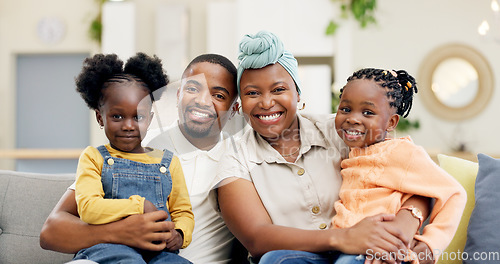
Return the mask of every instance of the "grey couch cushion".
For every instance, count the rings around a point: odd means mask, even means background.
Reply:
[[[499,263],[500,249],[500,233],[498,232],[500,213],[500,208],[498,205],[500,198],[500,159],[495,159],[487,155],[479,153],[478,156],[479,169],[475,186],[475,206],[472,212],[468,227],[467,239],[464,251],[470,259],[464,260],[463,264],[480,263]]]
[[[68,187],[73,183],[75,177],[74,174],[42,174],[28,173],[0,170],[0,228],[2,231],[0,234],[0,263],[4,264],[17,263],[63,263],[72,259],[72,255],[43,250],[39,245],[39,236],[42,226],[50,212]]]

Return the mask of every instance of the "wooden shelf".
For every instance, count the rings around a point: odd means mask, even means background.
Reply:
[[[83,149],[0,149],[0,159],[78,159]]]

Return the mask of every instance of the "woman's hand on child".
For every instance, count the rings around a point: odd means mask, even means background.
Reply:
[[[166,243],[166,248],[171,251],[177,250],[181,248],[183,243],[183,237],[181,233],[175,229],[171,229],[168,233],[170,234],[170,237],[165,241]]]
[[[383,221],[392,221],[395,216],[387,214],[379,214],[374,216],[365,218],[352,227],[346,229],[346,237],[342,241],[346,242],[339,250],[348,254],[364,254],[368,260],[382,259],[386,262],[392,264],[398,263],[394,258],[395,254],[407,251],[407,245],[403,242],[408,240],[403,233],[399,229],[385,223]]]

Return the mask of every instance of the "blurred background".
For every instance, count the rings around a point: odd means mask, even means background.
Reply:
[[[424,146],[434,159],[438,152],[476,160],[477,152],[500,157],[499,79],[500,75],[500,23],[497,0],[422,0],[418,1],[402,0],[191,0],[130,0],[126,1],[64,0],[0,0],[0,110],[4,117],[0,131],[0,169],[40,172],[75,172],[79,152],[86,146],[106,143],[103,133],[98,127],[93,113],[88,109],[75,91],[74,78],[80,71],[83,59],[96,53],[116,53],[124,60],[139,51],[159,55],[173,84],[168,89],[175,90],[183,70],[190,60],[202,53],[220,53],[237,64],[238,43],[244,34],[254,34],[263,29],[276,33],[299,61],[306,113],[331,113],[335,111],[338,92],[353,71],[365,67],[405,69],[417,79],[419,90],[407,122],[397,131],[395,136],[410,135],[417,144]],[[175,93],[171,93],[161,107],[166,108],[161,124],[155,123],[155,127],[167,125],[175,119]],[[237,131],[245,124],[240,116],[232,120],[228,130]]]

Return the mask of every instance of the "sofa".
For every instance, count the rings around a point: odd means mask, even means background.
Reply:
[[[68,187],[74,180],[74,174],[39,174],[0,170],[0,264],[45,263],[63,263],[71,260],[72,255],[43,250],[39,245],[39,235],[42,226],[50,212]],[[439,154],[438,159],[441,167],[456,178],[466,189],[468,196],[468,201],[458,229],[454,238],[440,260],[439,264],[462,263],[463,252],[464,248],[477,251],[499,253],[500,249],[500,232],[495,232],[500,225],[500,209],[498,205],[494,206],[500,199],[500,167],[500,160],[491,158],[485,155],[479,154],[479,162],[474,162],[451,156]],[[464,263],[500,263],[500,259],[493,259],[489,262],[483,259],[479,261],[464,261]],[[494,254],[488,258],[495,258]]]
[[[72,254],[66,254],[45,250],[40,247],[39,240],[39,236],[43,223],[53,208],[67,188],[74,182],[75,174],[44,174],[17,172],[4,170],[0,170],[0,263],[5,264],[29,264],[33,263],[44,264],[49,264],[64,263],[72,259]]]
[[[478,162],[474,162],[451,156],[439,154],[438,159],[439,165],[461,183],[467,193],[467,202],[458,228],[453,239],[448,247],[443,253],[439,259],[439,264],[466,263],[464,264],[477,263],[500,263],[500,232],[497,231],[500,226],[500,159],[496,159],[484,154],[477,154]]]

